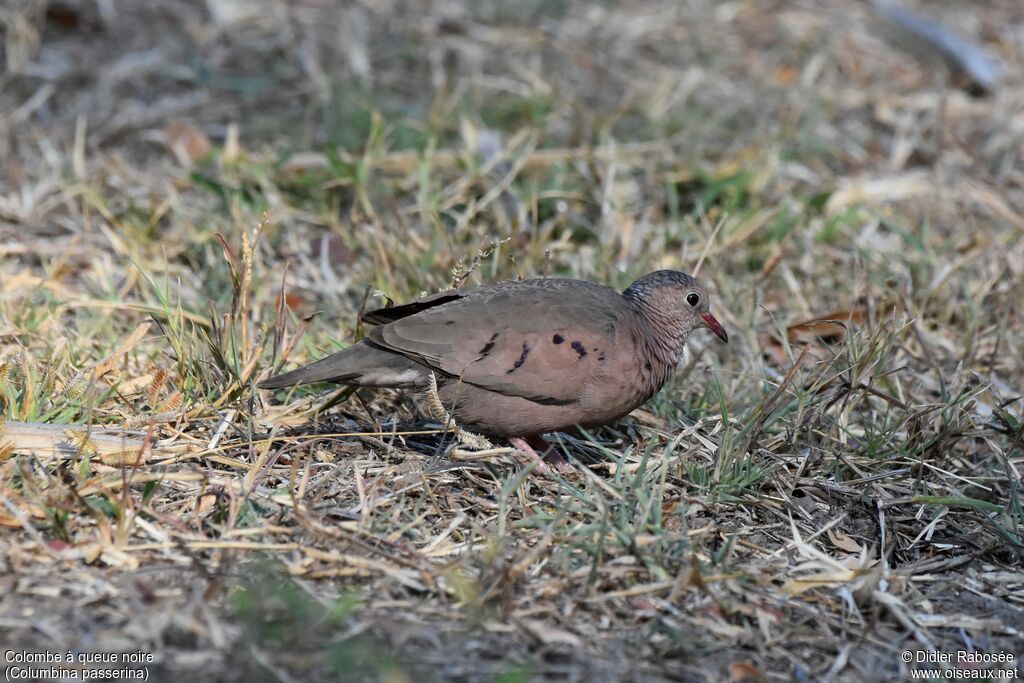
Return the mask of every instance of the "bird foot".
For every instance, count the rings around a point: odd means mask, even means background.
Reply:
[[[546,475],[552,475],[552,466],[555,471],[564,475],[572,473],[576,470],[554,447],[540,436],[526,438],[510,437],[509,442],[512,446],[537,463],[536,471]],[[541,447],[543,455],[538,453],[534,446]]]

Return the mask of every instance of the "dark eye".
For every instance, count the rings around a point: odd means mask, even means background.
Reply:
[[[688,304],[692,307],[696,307],[700,302],[700,298],[698,294],[692,292],[687,295],[686,300]]]

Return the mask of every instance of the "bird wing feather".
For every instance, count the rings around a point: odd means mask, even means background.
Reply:
[[[582,391],[612,358],[616,323],[627,303],[611,289],[579,281],[557,280],[528,280],[467,290],[463,295],[411,313],[368,331],[367,336],[374,343],[402,354],[447,375],[488,390],[550,404],[567,405],[577,401]]]

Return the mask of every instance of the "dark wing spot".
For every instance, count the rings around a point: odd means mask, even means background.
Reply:
[[[571,344],[572,349],[577,353],[579,358],[581,359],[587,355],[587,352],[583,345],[578,341],[573,341]]]
[[[604,354],[603,352],[598,355],[598,361],[604,361],[605,359],[605,352]]]
[[[652,370],[652,366],[649,360],[648,362],[645,362],[645,368],[647,371],[651,371]]]
[[[563,406],[575,404],[577,399],[562,399],[544,396],[523,396],[528,400],[542,405],[557,406]]]
[[[530,351],[530,349],[525,341],[522,345],[522,351],[519,359],[514,362],[513,367],[506,371],[506,374],[510,374],[521,367],[524,363]]]
[[[555,334],[552,339],[552,343],[557,345],[562,343],[564,342],[564,338],[560,335],[559,334]]]
[[[499,335],[498,333],[494,333],[488,342],[478,351],[478,355],[481,359],[487,356],[493,348]]]

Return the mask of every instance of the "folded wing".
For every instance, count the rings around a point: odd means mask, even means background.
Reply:
[[[583,388],[598,375],[611,353],[617,320],[626,302],[613,290],[577,280],[527,280],[437,295],[407,305],[370,312],[365,318],[369,323],[391,321],[368,330],[367,339],[374,345],[396,352],[434,370],[488,390],[553,405],[569,405],[577,400]]]

